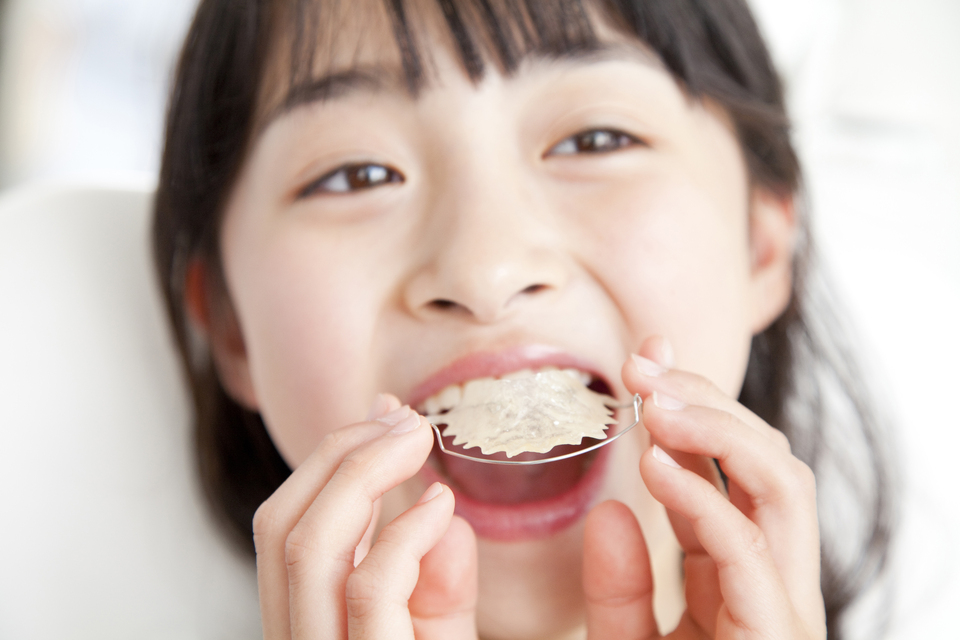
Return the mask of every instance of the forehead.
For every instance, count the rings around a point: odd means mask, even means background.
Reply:
[[[259,118],[262,127],[281,115],[303,104],[331,99],[358,89],[405,91],[414,96],[439,78],[437,55],[456,61],[462,73],[475,83],[491,72],[513,75],[519,68],[547,60],[628,57],[661,66],[656,55],[623,28],[618,17],[587,0],[328,0],[301,0],[284,6],[275,16],[271,62],[261,87]]]

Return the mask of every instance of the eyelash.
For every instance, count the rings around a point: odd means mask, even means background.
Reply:
[[[624,132],[614,129],[591,129],[569,136],[548,150],[545,156],[562,155],[591,154],[611,153],[635,145],[647,146],[644,141]]]
[[[404,182],[405,178],[396,170],[388,166],[374,163],[359,163],[339,167],[312,182],[299,192],[298,197],[305,198],[320,192],[337,194],[353,192],[376,187],[386,184]]]
[[[391,183],[401,183],[406,180],[398,171],[387,166],[374,163],[359,163],[339,167],[310,183],[298,193],[298,198],[306,198],[319,192],[332,193],[348,193],[372,188]],[[547,151],[544,156],[609,153],[635,145],[647,146],[645,142],[631,135],[615,129],[592,129],[569,136]]]

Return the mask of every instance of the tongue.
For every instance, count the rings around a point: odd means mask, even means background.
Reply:
[[[483,502],[502,504],[515,504],[549,499],[572,489],[583,476],[584,468],[584,458],[580,456],[539,465],[510,466],[483,464],[440,454],[446,472],[457,488],[471,498]],[[514,459],[523,459],[522,454]]]

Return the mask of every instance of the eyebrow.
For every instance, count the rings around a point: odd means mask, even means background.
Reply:
[[[404,76],[401,71],[384,66],[362,66],[329,73],[318,78],[291,87],[285,99],[274,112],[270,120],[275,119],[299,107],[344,97],[356,93],[377,93],[389,90],[398,90]]]
[[[410,92],[410,84],[401,67],[384,65],[365,65],[329,73],[317,78],[291,87],[285,99],[266,120],[264,126],[298,108],[343,98],[356,94],[374,94],[384,92]],[[538,68],[578,62],[582,63],[599,62],[618,59],[632,60],[659,67],[663,66],[659,58],[644,48],[617,43],[603,43],[591,48],[581,48],[558,52],[530,51],[522,57],[519,67]]]

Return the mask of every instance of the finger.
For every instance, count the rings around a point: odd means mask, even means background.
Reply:
[[[385,394],[381,393],[376,396],[364,421],[371,421],[382,417],[400,408],[402,404],[396,396],[389,394]]]
[[[370,550],[382,507],[381,500],[377,500],[374,504],[373,514],[369,524],[355,552],[354,566],[358,565]],[[400,408],[401,404],[398,398],[390,394],[377,394],[365,420],[374,420]]]
[[[653,580],[647,548],[638,523],[632,512],[623,503],[608,501],[596,507],[588,514],[584,536],[583,582],[587,611],[588,638],[592,640],[604,640],[608,638],[635,640],[660,637],[653,611]]]
[[[259,528],[264,533],[278,529],[288,532],[301,517],[350,451],[373,439],[381,436],[410,413],[399,411],[399,401],[392,395],[380,393],[374,401],[366,421],[337,430],[326,436],[316,450],[291,475],[258,510],[254,520],[255,542]]]
[[[348,634],[351,640],[414,639],[414,630],[408,604],[418,581],[421,559],[441,538],[447,530],[453,516],[454,498],[450,489],[439,483],[434,483],[426,491],[417,504],[385,527],[365,559],[350,575],[346,583],[345,598],[348,623]]]
[[[770,553],[783,578],[790,597],[805,619],[814,620],[823,618],[823,606],[819,586],[819,533],[817,524],[815,488],[811,471],[790,453],[790,445],[785,436],[701,377],[652,365],[650,360],[669,366],[658,353],[665,349],[662,337],[646,340],[640,351],[649,361],[628,363],[624,370],[625,378],[637,373],[626,385],[637,384],[649,392],[647,407],[656,407],[658,397],[668,404],[699,404],[719,410],[720,422],[713,425],[722,434],[728,431],[724,425],[733,425],[738,435],[747,438],[756,449],[753,453],[745,452],[743,456],[755,462],[766,463],[767,476],[762,475],[755,469],[748,469],[740,473],[733,471],[721,460],[730,481],[730,500],[760,527],[771,544]],[[711,558],[698,554],[689,523],[673,512],[669,512],[677,534],[686,552],[685,568],[688,602],[716,601],[717,585]],[[704,472],[703,461],[668,446],[677,445],[684,450],[718,458],[723,457],[709,448],[685,447],[676,441],[662,442],[654,435],[653,440],[668,449],[686,469],[693,470],[719,488],[719,483]],[[657,411],[651,408],[645,412],[644,421],[653,434],[658,431],[651,415]],[[679,403],[672,401],[665,389],[675,390]],[[740,485],[752,482],[756,485],[751,492]],[[731,436],[730,448],[736,450],[735,439]],[[694,598],[692,590],[701,595]]]
[[[655,446],[662,451],[666,452],[669,457],[680,464],[682,468],[692,471],[715,487],[722,495],[726,495],[716,464],[713,460],[701,455],[696,455],[672,448],[655,438],[651,436],[651,447]],[[668,509],[669,516],[679,543],[685,554],[705,553],[689,522]]]
[[[286,538],[284,549],[290,599],[290,617],[296,624],[292,637],[297,638],[298,627],[304,630],[321,630],[324,638],[344,637],[346,630],[345,588],[347,577],[354,569],[355,551],[372,518],[374,502],[386,492],[415,475],[426,461],[433,444],[432,433],[424,419],[411,411],[409,416],[397,424],[392,431],[357,448],[348,454],[319,494]]]
[[[374,502],[372,515],[368,526],[361,539],[355,551],[354,558],[354,567],[358,566],[370,550],[377,525],[379,521],[382,510],[382,499],[379,499]]]
[[[717,459],[729,478],[732,503],[761,529],[767,538],[772,541],[771,553],[794,601],[799,603],[809,601],[811,593],[819,593],[819,533],[816,512],[816,495],[813,474],[807,466],[729,413],[707,407],[685,406],[656,392],[644,408],[644,423],[654,439],[673,450]],[[677,458],[682,466],[692,468],[686,458]]]
[[[639,395],[646,400],[655,390],[688,404],[712,407],[726,411],[736,416],[742,421],[768,438],[785,451],[790,452],[790,445],[783,433],[769,425],[765,421],[703,377],[693,373],[670,368],[641,355],[633,355],[626,361],[621,372],[624,383],[628,390]],[[653,343],[651,338],[641,348],[649,351]]]
[[[652,496],[689,522],[702,547],[716,565],[717,577],[723,601],[715,618],[719,636],[720,625],[733,626],[727,631],[736,631],[728,637],[735,637],[747,631],[758,637],[781,637],[784,625],[795,626],[796,622],[793,606],[767,545],[767,539],[762,530],[735,507],[710,483],[695,473],[682,468],[658,446],[645,452],[641,459],[641,474]],[[694,603],[690,603],[690,612],[704,631],[709,633],[713,622],[706,611],[698,611]]]
[[[667,369],[672,369],[675,365],[675,355],[671,344],[664,336],[652,336],[644,340],[638,352],[639,355],[653,361]]]
[[[291,475],[257,511],[253,521],[254,542],[257,554],[257,569],[262,621],[265,637],[282,639],[290,637],[288,578],[285,563],[285,543],[288,535],[349,452],[361,445],[383,435],[390,428],[393,417],[383,422],[365,422],[339,429],[325,437],[315,452],[294,471]],[[379,395],[375,401],[368,416],[372,420],[383,418],[399,406],[399,401],[391,395]]]
[[[697,539],[690,522],[675,512],[667,509],[668,518],[684,553],[683,567],[685,598],[692,606],[683,617],[677,631],[679,637],[684,637],[684,628],[703,630],[712,638],[715,633],[715,621],[723,601],[715,564]],[[718,488],[723,494],[728,495],[715,461],[706,457],[686,454],[672,449],[652,438],[651,443],[665,447],[668,454],[679,460],[683,467],[696,473]],[[674,368],[675,364],[674,352],[668,340],[660,335],[645,339],[639,351],[639,355],[653,361],[666,369]]]
[[[809,468],[796,458],[773,444],[761,434],[744,423],[736,416],[725,411],[704,406],[688,405],[676,399],[655,391],[643,406],[643,424],[656,441],[671,450],[716,459],[731,483],[735,483],[749,494],[753,503],[744,507],[775,509],[786,507],[792,512],[793,505],[784,504],[787,499],[813,500],[813,489],[800,478]]]
[[[685,598],[689,608],[686,623],[694,623],[710,637],[714,637],[716,619],[723,601],[715,563],[703,547],[698,539],[691,523],[678,513],[668,508],[667,514],[678,541],[684,553],[683,567]],[[697,474],[726,495],[717,467],[713,460],[703,456],[688,454],[671,449],[667,451],[668,455],[687,469]],[[664,446],[654,440],[653,444],[659,447]]]
[[[801,593],[810,593],[815,587],[819,592],[819,561],[810,561],[810,554],[818,553],[819,541],[814,480],[809,468],[791,454],[789,443],[785,436],[700,376],[675,370],[666,370],[642,359],[628,362],[624,369],[625,385],[636,384],[651,392],[644,407],[644,423],[655,439],[670,448],[717,458],[731,481],[730,499],[759,525],[774,543],[772,552],[790,587]],[[684,434],[674,429],[657,430],[655,405],[676,406],[688,413],[716,409],[716,420],[701,421],[701,439],[714,446],[690,447],[677,439]],[[657,337],[646,340],[640,351],[651,356],[663,350],[662,339]],[[723,458],[723,451],[740,453],[732,459]],[[694,469],[693,465],[681,459],[684,468]],[[682,406],[690,404],[702,407],[683,410]],[[677,436],[671,442],[667,433]],[[805,549],[806,553],[798,553],[797,549]]]
[[[416,637],[420,640],[446,640],[454,638],[468,640],[477,638],[476,611],[478,592],[478,573],[476,537],[470,525],[460,517],[455,516],[443,537],[421,560],[419,579],[408,604]]]

